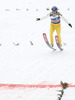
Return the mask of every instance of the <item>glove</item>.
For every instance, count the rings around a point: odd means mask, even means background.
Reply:
[[[40,19],[41,18],[36,18],[36,21],[39,21]]]
[[[72,25],[69,23],[68,25],[72,28]]]

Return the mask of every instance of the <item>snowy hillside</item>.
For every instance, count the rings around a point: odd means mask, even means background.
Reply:
[[[9,84],[7,85],[14,84],[20,84],[24,85],[29,84],[27,85],[33,84],[31,85],[38,84],[42,84],[50,85],[48,84],[55,85],[59,85],[60,81],[67,82],[67,83],[75,85],[75,78],[74,80],[75,72],[75,27],[74,29],[75,24],[74,20],[75,16],[75,9],[74,4],[75,6],[75,1],[73,0],[72,0],[68,2],[68,0],[62,1],[64,0],[9,0],[1,0],[0,3],[0,53],[0,96],[1,100],[28,100],[42,100],[40,99],[48,100],[52,99],[53,100],[57,99],[57,90],[61,89],[61,87],[53,88],[47,89],[49,88],[36,88],[38,89],[32,88],[15,88],[13,89],[2,87],[1,84]],[[62,23],[61,30],[62,42],[64,50],[61,52],[57,47],[55,41],[54,43],[54,47],[58,50],[54,51],[47,47],[47,46],[44,41],[42,34],[46,32],[49,41],[50,41],[49,36],[50,22],[50,18],[38,22],[37,23],[36,18],[45,16],[46,15],[51,11],[51,7],[53,6],[55,5],[59,8],[59,12],[61,12],[64,17],[72,24],[73,28],[70,28],[61,18],[61,25]],[[63,100],[75,100],[74,94],[75,94],[75,87],[71,87],[65,90],[65,94],[62,99]],[[54,32],[54,37],[55,39],[56,32]],[[33,45],[30,45],[32,41]],[[48,8],[49,10],[46,9]]]

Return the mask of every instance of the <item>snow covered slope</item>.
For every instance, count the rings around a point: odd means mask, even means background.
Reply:
[[[0,83],[9,84],[37,84],[43,82],[43,81],[48,82],[52,84],[60,84],[60,81],[66,82],[70,83],[75,84],[75,78],[74,80],[75,72],[75,30],[74,26],[75,26],[74,20],[75,16],[75,6],[74,8],[75,1],[73,0],[72,0],[68,2],[68,0],[63,1],[63,0],[36,0],[10,0],[11,1],[5,0],[1,0],[0,3],[0,45],[1,43],[0,52]],[[61,33],[63,46],[64,50],[62,52],[57,48],[55,42],[54,44],[57,49],[57,51],[53,52],[52,50],[48,48],[44,41],[42,34],[46,33],[49,40],[49,38],[50,18],[38,22],[37,23],[36,18],[44,16],[48,14],[51,10],[45,10],[48,8],[52,9],[50,8],[55,5],[59,8],[59,10],[68,21],[72,24],[73,28],[71,28],[61,19],[62,26],[60,27],[62,28]],[[57,94],[55,91],[58,90],[54,88],[50,90],[46,89],[36,89],[38,90],[33,89],[30,91],[18,90],[3,90],[3,88],[0,92],[0,97],[4,100],[17,100],[19,99],[23,100],[25,99],[30,100],[34,100],[34,99],[38,100],[45,99],[43,100],[57,99]],[[66,90],[66,94],[63,99],[70,99],[74,100],[75,99],[74,95],[75,91],[74,88],[70,88]],[[56,34],[56,32],[55,31],[54,34],[54,38]],[[32,46],[31,44],[31,40],[33,44]],[[72,93],[70,98],[70,93]],[[63,44],[66,43],[66,45]]]

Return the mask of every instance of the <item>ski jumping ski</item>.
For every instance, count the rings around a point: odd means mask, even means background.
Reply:
[[[55,38],[57,46],[62,52],[63,48],[62,50],[61,46],[59,43],[59,40],[57,35],[56,34]]]
[[[43,37],[48,47],[54,50],[57,50],[51,46],[47,38],[46,33],[43,33]]]
[[[47,38],[46,33],[43,33],[43,37],[48,47],[54,50],[57,50],[51,46]],[[60,45],[59,42],[58,36],[55,36],[56,43],[58,48],[62,51],[63,50]]]

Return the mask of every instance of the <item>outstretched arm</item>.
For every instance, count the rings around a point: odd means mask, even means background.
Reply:
[[[41,18],[36,18],[36,21],[42,20],[48,18],[50,14],[47,14],[47,15]]]
[[[72,26],[61,14],[61,18],[72,28]]]

